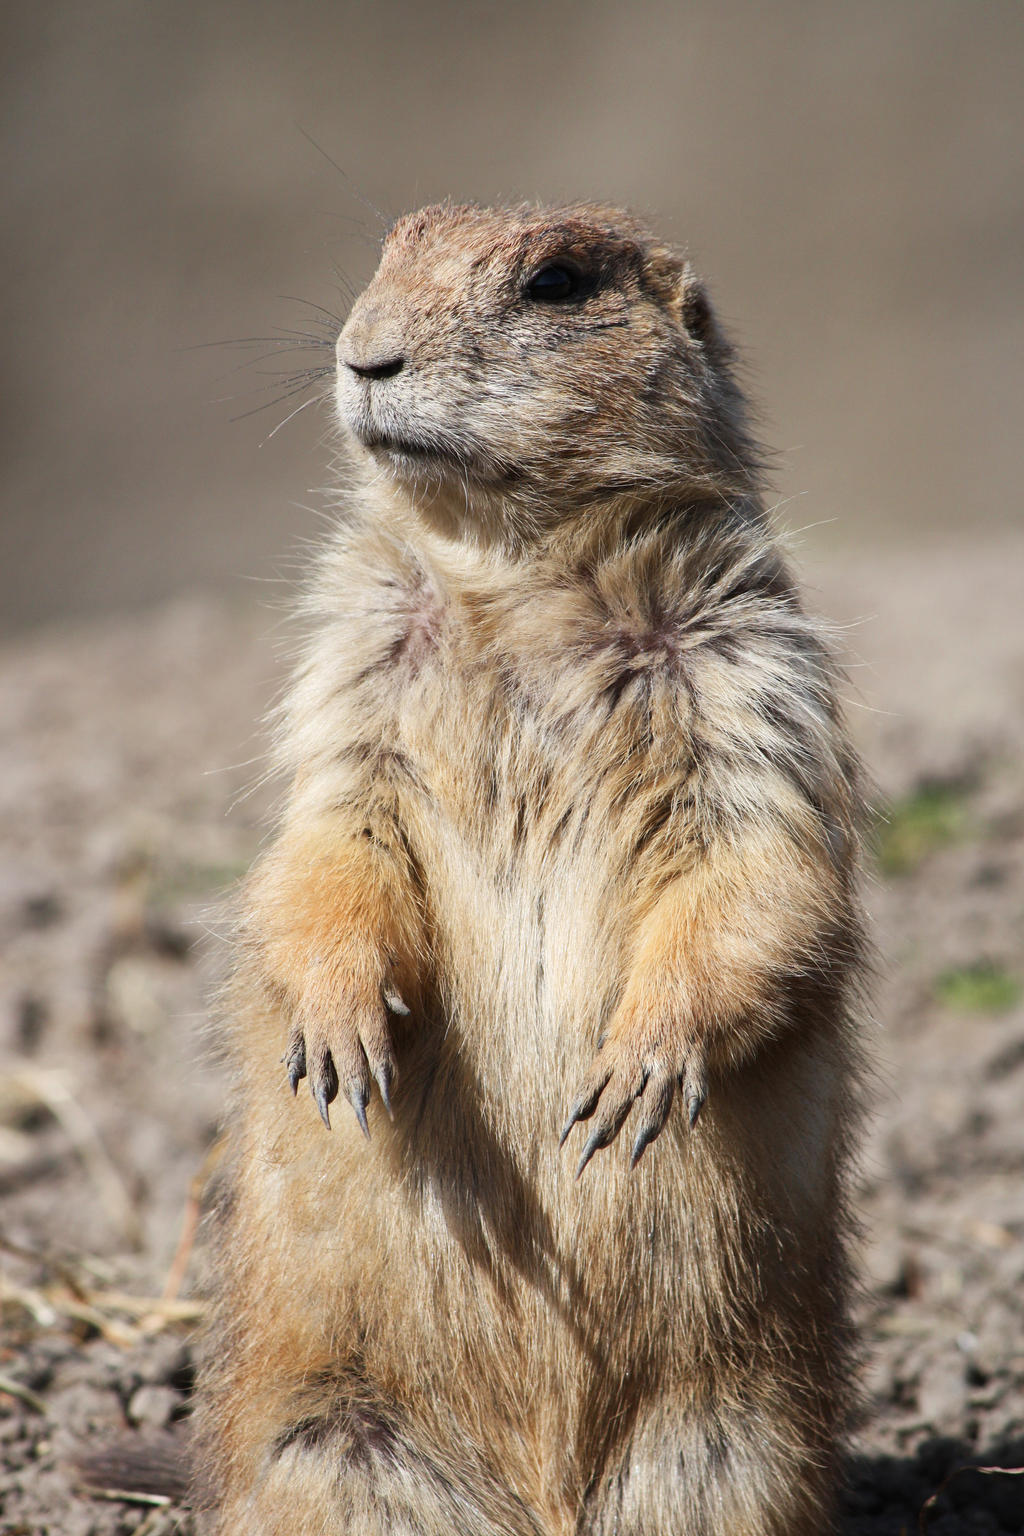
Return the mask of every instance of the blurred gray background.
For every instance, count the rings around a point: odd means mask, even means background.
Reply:
[[[249,580],[275,577],[318,526],[316,490],[328,474],[328,411],[315,405],[269,436],[302,396],[274,405],[274,361],[238,367],[257,353],[207,344],[310,327],[305,299],[338,315],[373,269],[380,219],[433,199],[601,198],[630,204],[693,254],[748,362],[785,519],[821,551],[995,529],[1021,519],[1020,388],[1024,371],[1024,8],[1019,0],[860,0],[856,3],[525,3],[487,4],[230,0],[41,0],[0,8],[4,228],[0,370],[0,626],[9,633],[39,622],[140,605],[194,587],[250,594]]]

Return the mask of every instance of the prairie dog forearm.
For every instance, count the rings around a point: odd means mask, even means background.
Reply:
[[[424,919],[407,859],[393,847],[384,847],[368,829],[357,830],[324,816],[309,826],[291,827],[254,871],[246,890],[246,924],[266,977],[296,994],[304,977],[319,974],[329,986],[332,974],[349,964],[382,973],[391,967],[409,984],[416,970],[416,959],[424,953]],[[376,967],[368,958],[374,953],[378,958]]]
[[[390,1089],[397,1075],[386,1011],[405,1013],[417,1002],[428,949],[422,913],[409,862],[400,846],[382,844],[369,827],[354,830],[350,819],[325,817],[289,827],[252,875],[247,889],[246,921],[255,968],[269,990],[280,999],[290,1023],[285,1055],[293,1088],[306,1075],[322,1116],[329,1126],[329,1106],[341,1087],[365,1130],[371,1076],[390,1109]]]
[[[812,974],[824,964],[835,964],[835,935],[849,926],[847,900],[824,853],[816,857],[796,847],[780,826],[750,830],[734,843],[714,846],[684,878],[665,889],[641,923],[623,1007],[651,1021],[678,1019],[680,1028],[701,1042],[709,1067],[736,1066],[785,1023],[785,984],[795,976]]]

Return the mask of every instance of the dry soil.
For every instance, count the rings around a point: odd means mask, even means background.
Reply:
[[[179,1504],[91,1498],[76,1488],[73,1455],[139,1431],[163,1447],[187,1430],[193,1329],[202,1310],[188,1228],[204,1189],[227,1084],[207,1035],[212,989],[224,955],[222,898],[256,851],[274,796],[260,781],[260,717],[277,687],[276,617],[195,601],[73,631],[39,633],[0,652],[0,928],[7,957],[0,990],[0,1182],[5,1200],[0,1246],[0,1518],[10,1536],[189,1532],[189,1514]],[[858,1309],[866,1346],[864,1421],[850,1456],[843,1536],[895,1536],[901,1532],[1017,1532],[1024,1529],[1024,1477],[958,1468],[1024,1465],[1024,1112],[1024,961],[1024,635],[1017,615],[1024,537],[1009,531],[976,546],[971,540],[866,554],[808,572],[814,602],[843,624],[853,725],[879,785],[878,868],[868,893],[881,957],[871,1038],[879,1064],[876,1113],[860,1181],[865,1289]]]

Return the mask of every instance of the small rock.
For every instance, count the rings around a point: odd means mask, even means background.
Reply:
[[[173,1386],[181,1389],[191,1378],[191,1358],[188,1346],[181,1340],[168,1333],[152,1340],[134,1363],[142,1382],[165,1386]]]
[[[881,1296],[906,1295],[906,1256],[903,1243],[895,1234],[875,1238],[866,1246],[863,1256],[863,1267],[866,1279],[872,1291]]]
[[[888,1340],[884,1345],[876,1342],[870,1352],[862,1376],[863,1387],[868,1398],[877,1405],[895,1402],[898,1396],[897,1375],[899,1361],[891,1344]]]
[[[134,1393],[128,1406],[128,1417],[133,1424],[153,1428],[166,1428],[180,1409],[182,1402],[181,1395],[171,1387],[149,1384],[141,1387]]]
[[[990,1297],[984,1313],[975,1329],[977,1342],[972,1355],[977,1371],[986,1377],[991,1377],[1005,1367],[1019,1336],[1020,1324],[1020,1315],[1002,1301]]]
[[[83,1379],[65,1387],[58,1391],[52,1388],[47,1397],[50,1422],[57,1424],[71,1433],[86,1437],[95,1434],[106,1434],[123,1427],[123,1412],[120,1399],[115,1391],[91,1384]]]
[[[966,1408],[969,1390],[966,1376],[965,1363],[962,1357],[945,1353],[925,1365],[920,1377],[917,1394],[918,1410],[922,1420],[939,1430],[956,1431]]]

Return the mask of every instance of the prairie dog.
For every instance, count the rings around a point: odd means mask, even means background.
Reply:
[[[598,206],[496,210],[442,204],[400,220],[337,342],[337,400],[352,482],[309,603],[310,635],[281,715],[280,765],[291,782],[278,831],[248,880],[229,1034],[237,1069],[231,1186],[216,1250],[220,1298],[199,1395],[202,1492],[210,1533],[530,1536],[819,1536],[831,1528],[836,1449],[849,1399],[844,1192],[859,1073],[855,1002],[863,944],[856,883],[861,795],[836,700],[837,672],[819,625],[805,613],[769,526],[731,351],[691,268],[622,211]]]

